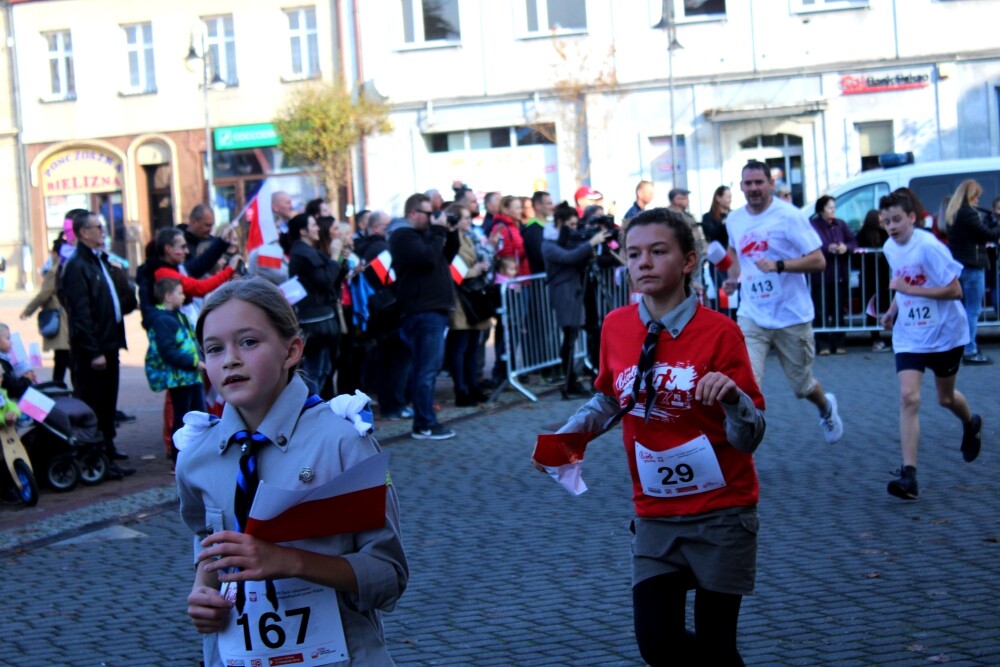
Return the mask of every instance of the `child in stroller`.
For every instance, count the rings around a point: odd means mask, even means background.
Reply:
[[[32,420],[32,425],[21,436],[30,456],[35,470],[44,471],[43,477],[53,490],[62,492],[72,490],[79,483],[86,485],[95,485],[104,480],[111,464],[103,451],[103,435],[98,427],[97,416],[87,404],[71,395],[70,391],[60,383],[42,383],[33,387],[56,402],[44,421]]]

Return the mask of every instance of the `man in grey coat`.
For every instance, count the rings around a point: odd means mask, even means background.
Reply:
[[[568,399],[572,396],[588,395],[593,393],[578,382],[575,369],[574,351],[580,328],[584,325],[584,278],[588,265],[594,259],[595,248],[607,239],[609,233],[604,230],[598,231],[588,239],[580,238],[577,229],[578,219],[576,210],[568,205],[560,205],[554,212],[555,229],[547,229],[542,248],[551,305],[555,312],[557,323],[563,334],[560,353],[566,381],[561,392],[564,399]]]

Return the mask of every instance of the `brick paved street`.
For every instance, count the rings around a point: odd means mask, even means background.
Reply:
[[[871,354],[860,338],[847,357],[820,358],[816,376],[838,397],[847,435],[837,446],[824,444],[813,407],[794,400],[773,357],[763,386],[768,400],[768,431],[757,457],[761,480],[761,530],[757,594],[744,600],[739,643],[746,662],[755,665],[919,665],[942,662],[957,665],[1000,665],[1000,495],[998,491],[1000,405],[995,387],[996,367],[962,368],[958,384],[985,419],[984,452],[974,464],[964,464],[958,450],[960,425],[934,402],[931,379],[925,379],[919,501],[906,503],[886,495],[884,486],[899,463],[896,385],[891,354]],[[589,449],[584,474],[591,491],[574,499],[527,463],[535,434],[563,419],[577,406],[549,395],[536,404],[524,403],[453,423],[459,437],[442,443],[389,438],[393,478],[400,495],[404,535],[411,568],[410,586],[395,612],[384,617],[391,652],[399,665],[641,665],[632,635],[629,581],[629,482],[618,430]],[[190,582],[190,538],[170,504],[170,491],[156,482],[117,512],[131,515],[127,521],[105,520],[98,532],[70,530],[75,542],[28,535],[29,548],[0,544],[6,614],[0,664],[20,667],[71,666],[197,665],[201,646],[183,611]],[[4,529],[22,508],[1,506],[0,530]],[[83,506],[64,514],[94,517],[101,506]],[[988,337],[983,351],[1000,359],[1000,345]],[[148,419],[145,436],[155,438],[156,419]]]

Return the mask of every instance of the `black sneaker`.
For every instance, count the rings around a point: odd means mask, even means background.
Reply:
[[[961,450],[963,458],[966,462],[971,462],[975,460],[980,453],[981,445],[982,419],[979,414],[973,414],[972,418],[969,424],[963,425],[963,436],[961,446]]]
[[[114,421],[119,424],[130,423],[135,422],[137,418],[133,415],[129,415],[125,413],[120,410],[116,410],[115,414]]]
[[[917,499],[918,495],[918,487],[915,467],[911,466],[904,466],[895,472],[901,476],[899,478],[888,483],[887,490],[889,494],[902,499],[911,500]]]
[[[414,429],[411,433],[411,438],[419,440],[442,440],[451,438],[456,436],[454,431],[440,424],[437,424],[431,427],[423,429]]]

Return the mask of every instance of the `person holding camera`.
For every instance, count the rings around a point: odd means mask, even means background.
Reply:
[[[557,324],[562,331],[562,341],[560,353],[565,382],[561,392],[564,399],[592,393],[578,382],[575,370],[574,350],[579,332],[585,323],[584,304],[584,278],[590,262],[594,259],[595,249],[607,240],[609,232],[604,228],[588,236],[582,235],[583,230],[577,230],[578,220],[577,213],[572,207],[564,203],[558,206],[554,213],[555,231],[558,236],[546,238],[543,242],[542,248],[551,305],[555,312]]]

